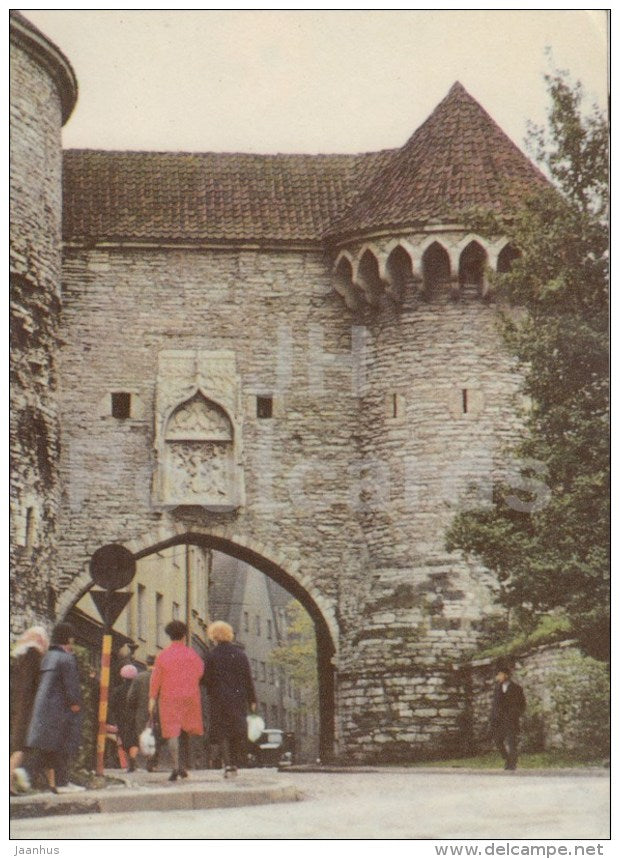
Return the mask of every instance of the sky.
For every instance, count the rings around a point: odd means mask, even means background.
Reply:
[[[543,76],[554,67],[566,69],[585,86],[586,99],[604,105],[607,98],[607,20],[604,11],[587,10],[525,11],[293,11],[21,10],[67,55],[77,75],[80,92],[76,108],[62,134],[65,148],[134,149],[181,151],[304,152],[362,152],[402,146],[458,79],[518,145],[524,148],[527,119],[543,124],[548,101]],[[551,48],[552,63],[544,51]]]

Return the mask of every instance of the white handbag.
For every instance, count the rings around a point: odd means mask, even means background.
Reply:
[[[156,740],[151,726],[147,725],[140,735],[139,740],[139,746],[142,754],[147,757],[152,757],[156,751]]]
[[[265,728],[265,723],[261,716],[254,714],[250,714],[246,716],[247,722],[247,731],[249,742],[255,742],[258,740]]]

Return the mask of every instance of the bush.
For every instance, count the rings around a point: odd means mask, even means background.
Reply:
[[[91,677],[92,670],[88,650],[75,644],[73,650],[77,660],[80,677],[80,682],[83,701],[82,708],[82,739],[78,755],[71,765],[74,771],[93,771],[95,764],[95,745],[97,730],[98,696],[98,687],[96,678]]]
[[[589,760],[608,757],[610,749],[610,679],[607,664],[574,652],[565,654],[557,667],[549,672],[538,700],[529,695],[528,708],[531,718],[530,737],[527,733],[527,723],[524,724],[524,738],[536,744],[535,732],[542,716],[544,727],[546,749],[558,749]]]

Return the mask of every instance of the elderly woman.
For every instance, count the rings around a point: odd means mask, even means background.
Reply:
[[[209,696],[210,710],[211,742],[219,744],[224,768],[224,777],[234,776],[242,762],[247,735],[247,708],[256,711],[256,695],[248,659],[242,649],[233,643],[234,635],[233,629],[227,622],[215,621],[208,628],[208,637],[217,646],[206,656],[204,680]]]
[[[14,661],[11,668],[11,717],[10,760],[10,794],[14,796],[16,786],[26,790],[30,786],[26,770],[22,767],[26,745],[26,736],[30,721],[39,679],[39,674],[42,657],[49,649],[49,640],[45,629],[39,625],[26,630],[17,641],[13,650]]]
[[[157,656],[150,681],[149,715],[153,715],[158,698],[162,738],[166,739],[173,761],[173,770],[168,780],[175,781],[179,776],[186,779],[189,754],[189,735],[203,735],[202,710],[199,683],[204,670],[204,664],[196,652],[182,642],[188,629],[183,622],[174,619],[164,628],[171,641],[170,645]],[[182,754],[183,766],[180,766],[180,738],[182,745]]]
[[[133,713],[128,704],[128,697],[132,682],[138,674],[138,670],[134,664],[125,664],[120,670],[121,683],[113,690],[110,701],[110,719],[117,727],[122,746],[128,755],[128,773],[134,772],[136,768],[136,760],[138,753],[138,739],[135,729]]]
[[[61,622],[54,627],[51,637],[51,645],[41,662],[39,683],[36,694],[26,741],[30,750],[26,766],[31,779],[40,769],[45,769],[48,777],[48,783],[53,792],[71,792],[84,789],[68,782],[70,760],[78,750],[81,733],[81,712],[82,701],[78,668],[73,649],[75,632],[71,623]]]

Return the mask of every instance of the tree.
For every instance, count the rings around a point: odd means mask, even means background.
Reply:
[[[608,132],[606,120],[596,107],[588,117],[581,114],[582,91],[579,84],[572,85],[563,71],[545,76],[551,101],[547,129],[530,128],[530,138],[553,183],[532,194],[510,221],[479,213],[475,220],[492,235],[505,234],[519,254],[508,273],[495,276],[498,299],[525,309],[525,314],[503,313],[503,333],[509,349],[516,355],[523,375],[523,390],[531,403],[522,438],[513,452],[525,462],[534,462],[548,489],[544,503],[536,503],[528,493],[515,496],[514,487],[495,485],[490,509],[461,512],[455,519],[447,535],[447,547],[475,554],[498,576],[500,603],[512,609],[523,629],[549,610],[565,613],[585,650],[600,659],[609,657],[609,506],[608,207]]]
[[[292,600],[286,608],[287,620],[287,638],[272,650],[270,657],[271,663],[284,670],[302,692],[304,703],[308,710],[315,710],[318,706],[318,686],[316,640],[314,624],[308,613],[298,601]]]

